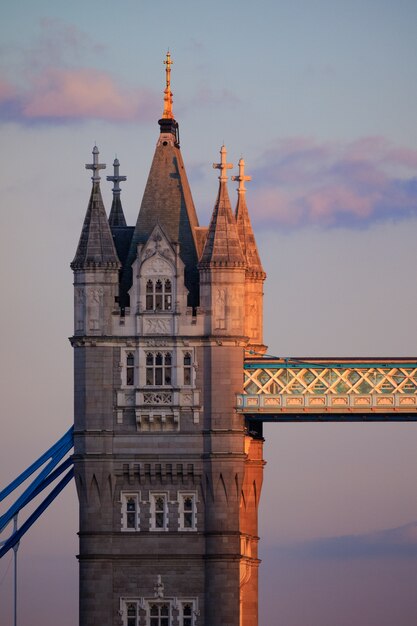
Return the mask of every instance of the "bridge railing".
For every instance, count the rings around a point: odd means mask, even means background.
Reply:
[[[237,396],[237,409],[244,413],[289,413],[293,412],[334,413],[350,412],[354,413],[379,412],[383,413],[398,412],[417,412],[417,358],[379,359],[246,359],[244,366],[244,393]]]

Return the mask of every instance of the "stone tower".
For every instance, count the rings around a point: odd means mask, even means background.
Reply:
[[[71,265],[74,272],[75,304],[74,334],[75,392],[74,466],[80,507],[80,626],[257,626],[257,511],[262,487],[262,435],[246,428],[243,417],[236,412],[236,394],[242,392],[244,351],[262,351],[262,289],[264,277],[245,200],[243,161],[240,165],[237,213],[233,214],[228,193],[226,148],[221,149],[219,188],[209,228],[200,228],[180,151],[178,125],[172,113],[171,58],[166,54],[166,88],[159,136],[135,228],[126,225],[120,197],[119,161],[114,161],[113,202],[108,220],[100,191],[100,164],[97,146],[93,151],[91,196],[75,257]]]

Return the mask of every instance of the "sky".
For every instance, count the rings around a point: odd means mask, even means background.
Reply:
[[[416,236],[417,232],[417,4],[410,0],[320,0],[213,2],[121,0],[117,3],[16,0],[3,8],[0,30],[0,190],[0,281],[2,296],[0,479],[3,487],[62,435],[72,422],[72,275],[69,265],[74,255],[90,192],[90,174],[84,170],[96,141],[109,176],[116,154],[128,181],[122,185],[122,200],[128,223],[135,222],[159,129],[164,83],[163,58],[171,50],[174,113],[180,125],[181,148],[201,225],[207,225],[217,192],[217,175],[212,168],[223,142],[235,167],[241,155],[246,160],[247,200],[267,278],[265,289],[265,340],[270,355],[287,356],[417,356]],[[417,621],[417,424],[268,424],[265,428],[265,479],[260,512],[260,626],[414,626]],[[44,625],[77,625],[77,503],[72,483],[19,545],[19,608],[20,624]],[[12,625],[12,564],[8,555],[0,563],[0,624]],[[110,209],[111,187],[101,178],[106,209]]]

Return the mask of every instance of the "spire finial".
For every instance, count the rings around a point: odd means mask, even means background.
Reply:
[[[245,176],[244,172],[245,166],[245,162],[243,158],[241,158],[238,163],[239,169],[239,175],[237,176],[232,176],[232,180],[234,181],[238,181],[239,183],[238,189],[238,193],[245,193],[246,189],[244,185],[245,181],[251,181],[251,176]]]
[[[173,63],[169,50],[168,49],[166,56],[166,60],[164,60],[165,69],[166,73],[166,87],[164,91],[164,108],[162,118],[165,119],[174,119],[173,110],[172,112],[173,95],[171,91],[170,82],[171,66]]]
[[[92,175],[91,179],[93,182],[93,184],[100,181],[99,170],[101,169],[105,169],[107,165],[103,164],[100,164],[98,160],[99,151],[96,145],[95,145],[92,152],[93,156],[93,163],[91,164],[86,164],[84,168],[93,170],[93,177]]]
[[[227,169],[233,168],[233,163],[227,163],[226,154],[227,156],[227,150],[223,144],[220,151],[221,159],[221,163],[213,163],[213,169],[220,169],[220,174],[219,179],[222,183],[222,181],[227,181],[228,177],[227,176]]]
[[[119,161],[116,156],[114,160],[113,165],[114,171],[113,176],[106,176],[106,180],[115,183],[112,190],[114,195],[121,193],[121,189],[119,183],[127,180],[127,176],[121,176],[119,173],[119,169],[120,165]]]

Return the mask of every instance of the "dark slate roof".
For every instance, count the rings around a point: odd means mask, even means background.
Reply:
[[[238,198],[235,215],[238,234],[247,265],[247,271],[265,276],[259,255],[253,230],[246,202],[245,193],[238,191]]]
[[[122,281],[124,290],[128,290],[132,283],[132,273],[131,266],[136,257],[137,245],[146,242],[158,221],[171,241],[180,244],[180,256],[185,265],[185,283],[190,293],[189,305],[194,306],[198,305],[198,294],[197,245],[195,235],[195,229],[199,225],[179,146],[172,132],[161,124],[161,134],[155,152],[141,204],[137,221],[123,275]],[[176,122],[168,120],[173,124],[177,127]]]
[[[71,266],[73,270],[101,268],[108,269],[116,269],[120,268],[120,264],[114,244],[101,194],[99,182],[94,182],[76,253]]]
[[[245,266],[245,258],[240,243],[235,220],[231,207],[226,182],[221,180],[218,194],[208,231],[207,237],[200,261],[200,267],[209,266],[226,266],[230,267]]]
[[[109,223],[110,227],[125,227],[127,226],[122,206],[121,200],[120,193],[113,193],[113,199],[111,209],[109,217]]]
[[[126,260],[130,247],[134,231],[134,226],[111,226],[111,231],[113,238],[118,257],[123,267]]]

